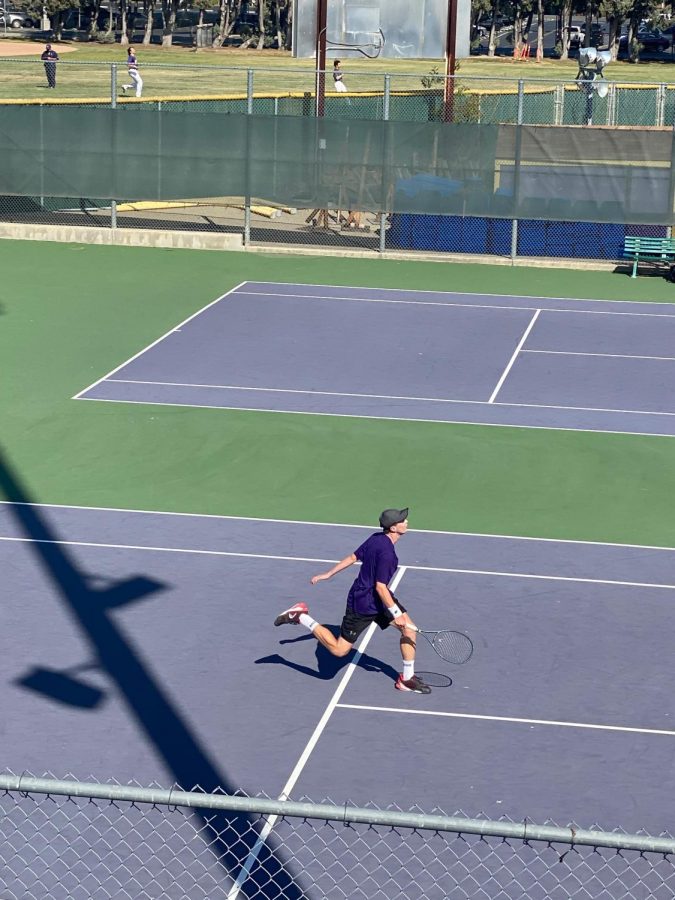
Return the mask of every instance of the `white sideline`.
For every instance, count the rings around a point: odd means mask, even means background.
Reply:
[[[373,712],[373,711],[463,719],[522,724],[576,728],[668,736],[675,736],[675,730],[671,730],[600,724],[510,717],[474,714],[402,708],[394,708],[344,703],[346,704],[337,704],[338,708],[358,710]]]
[[[349,664],[346,671],[292,772],[283,788],[278,800],[283,801],[288,799],[306,763],[355,671],[361,656],[365,650],[376,629],[376,623],[372,622],[357,649],[354,658]],[[227,900],[234,900],[238,898],[241,887],[248,877],[249,873],[277,820],[277,814],[268,817],[256,843],[250,852],[235,882],[227,896]],[[391,590],[395,592],[405,572],[407,567],[399,567],[390,583]]]

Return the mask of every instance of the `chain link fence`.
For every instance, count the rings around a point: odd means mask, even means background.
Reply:
[[[288,900],[424,900],[507,898],[520,900],[668,900],[675,894],[674,841],[669,835],[654,837],[581,828],[468,818],[460,812],[451,817],[438,810],[429,815],[416,811],[282,800],[121,785],[3,775],[0,779],[0,889],[3,900],[107,900],[153,898]]]
[[[320,208],[283,205],[255,196],[221,196],[214,183],[214,196],[160,202],[141,198],[123,203],[94,197],[63,197],[8,195],[0,196],[0,221],[8,224],[139,230],[184,234],[192,232],[232,238],[242,246],[331,248],[352,253],[414,252],[490,256],[509,259],[539,257],[621,260],[625,235],[669,236],[671,226],[640,221],[632,225],[613,218],[608,208],[603,223],[565,216],[565,197],[536,202],[532,218],[513,219],[498,211],[499,191],[495,194],[495,217],[472,213],[470,201],[461,215],[394,213],[376,208]],[[0,105],[52,107],[113,108],[125,116],[144,110],[185,113],[186,127],[198,130],[204,114],[296,117],[316,117],[316,74],[311,67],[255,69],[215,66],[142,65],[144,92],[140,100],[120,92],[127,73],[123,64],[58,62],[57,91],[45,98],[43,65],[26,59],[0,60]],[[452,81],[452,121],[491,124],[668,128],[675,124],[675,86],[664,84],[629,85],[611,82],[605,97],[576,82],[559,83],[542,79],[503,79],[456,75]],[[413,75],[348,71],[343,74],[348,93],[335,93],[330,72],[326,73],[325,118],[345,121],[442,122],[446,115],[445,78],[436,71]]]

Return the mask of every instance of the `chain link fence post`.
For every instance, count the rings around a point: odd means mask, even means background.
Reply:
[[[385,128],[383,147],[382,199],[382,209],[380,213],[379,230],[379,252],[384,253],[386,249],[387,194],[389,150],[389,135],[387,125]],[[385,74],[384,79],[383,106],[383,121],[388,123],[390,115],[391,79],[390,74]]]
[[[523,115],[524,81],[521,78],[518,82],[518,97],[516,123],[516,135],[514,159],[514,188],[513,192],[515,209],[515,215],[512,221],[511,248],[511,259],[513,263],[517,257],[518,234],[518,222],[517,213],[519,202],[520,176],[520,169],[522,141]]]
[[[111,107],[114,111],[117,107],[117,64],[112,62],[110,69]],[[115,200],[111,200],[111,209],[110,213],[111,223],[111,229],[114,231],[117,225],[117,206]]]
[[[113,63],[112,62],[110,72],[110,79],[111,101],[111,108],[114,109],[117,107],[117,64]]]
[[[250,161],[251,139],[250,131],[251,127],[251,117],[253,113],[254,73],[254,69],[247,69],[247,116],[246,139],[245,182],[244,223],[244,234],[243,239],[245,247],[249,246],[251,238],[251,208]]]

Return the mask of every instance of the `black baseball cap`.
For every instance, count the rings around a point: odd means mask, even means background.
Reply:
[[[384,529],[388,529],[394,525],[402,522],[407,519],[409,510],[407,507],[403,509],[387,509],[382,512],[379,518],[379,524]]]

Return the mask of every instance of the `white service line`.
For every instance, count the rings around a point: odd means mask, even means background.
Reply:
[[[374,526],[351,523],[322,522],[313,520],[298,520],[263,517],[200,513],[176,511],[138,509],[119,507],[92,506],[73,504],[54,504],[22,501],[0,500],[0,506],[25,506],[52,509],[117,512],[126,514],[130,513],[141,516],[154,516],[183,518],[212,519],[230,521],[263,522],[284,525],[307,525],[334,528],[365,529],[372,531]],[[572,539],[540,537],[472,532],[462,532],[432,529],[414,528],[415,533],[443,535],[462,538],[471,537],[533,542],[627,548],[634,548],[642,550],[674,551],[675,547],[611,542],[591,541]]]
[[[455,302],[441,300],[437,301],[402,299],[396,300],[388,298],[363,297],[352,294],[347,296],[299,294],[284,292],[253,290],[238,290],[240,294],[261,297],[267,296],[309,300],[347,302],[379,303],[403,305],[420,305],[442,307],[484,308],[502,310],[534,310],[535,306]],[[543,312],[602,315],[637,316],[675,318],[675,313],[632,312],[619,310],[595,310],[543,307]],[[619,303],[623,301],[583,299],[576,301],[572,298],[537,298],[532,298],[533,304],[540,300],[580,302]],[[507,295],[485,294],[469,295],[458,292],[426,291],[410,291],[415,294],[434,293],[451,295],[485,297],[493,296],[498,297]],[[522,301],[529,299],[524,296],[518,297],[508,295],[511,299]],[[651,301],[644,301],[642,305],[659,306]],[[640,301],[624,301],[633,305],[640,305]],[[673,304],[661,304],[665,309]]]
[[[586,352],[538,349],[522,349],[521,353],[531,353],[571,356],[612,358],[650,360],[665,361],[675,361],[675,357],[667,357],[643,355],[610,353]]]
[[[657,735],[675,736],[675,730],[670,730],[624,726],[549,720],[496,716],[411,709],[403,707],[394,708],[353,704],[337,704],[338,708],[360,710],[370,712],[385,712],[453,718],[522,724],[563,727]]]
[[[360,659],[376,629],[376,625],[374,621],[369,627],[343,677],[298,761],[282,790],[277,800],[283,801],[288,799],[307,761],[310,756],[357,667]],[[236,900],[243,884],[248,877],[249,873],[278,818],[277,814],[268,817],[257,841],[243,865],[235,883],[230,890],[227,896],[227,900]],[[405,566],[399,567],[390,583],[390,588],[392,592],[396,590],[406,570]]]
[[[494,401],[517,357],[523,345],[534,325],[541,311],[540,309],[537,309],[532,318],[503,373],[488,401],[491,405]]]
[[[365,399],[438,403],[452,405],[469,405],[484,406],[491,405],[502,408],[522,408],[568,410],[586,412],[596,412],[654,416],[675,416],[675,412],[670,412],[616,408],[603,408],[545,404],[458,399],[404,395],[386,395],[271,387],[253,387],[238,385],[229,385],[194,383],[182,383],[133,379],[109,378],[108,382],[115,383],[142,384],[188,388],[199,388],[269,393],[327,396],[350,397]],[[136,401],[124,399],[105,402],[134,402],[151,404],[160,402],[142,400]],[[563,353],[559,351],[542,351],[521,349],[520,353]],[[607,356],[610,354],[585,354],[564,352],[563,355]],[[189,405],[198,408],[198,404],[183,404],[173,401],[166,401],[164,405]],[[244,407],[206,407],[208,408],[244,410]],[[399,421],[433,421],[444,422],[447,420],[418,420],[407,418]],[[640,359],[671,359],[660,357],[629,357]],[[344,413],[323,413],[323,414],[350,417]],[[301,414],[319,414],[297,410]],[[365,415],[360,417],[373,418],[385,418]],[[509,427],[526,427],[518,424]],[[266,411],[280,412],[280,410],[259,410]],[[480,425],[493,423],[475,422]]]
[[[242,293],[257,293],[253,290],[242,290],[242,288],[249,288],[254,284],[261,284],[268,287],[315,288],[324,288],[328,287],[353,291],[363,290],[393,293],[436,294],[464,297],[493,297],[508,300],[530,300],[534,302],[541,300],[561,301],[575,303],[592,303],[605,304],[610,303],[623,306],[650,306],[668,308],[675,308],[675,304],[669,302],[660,304],[654,301],[641,301],[637,300],[623,301],[606,298],[575,298],[555,296],[539,296],[502,294],[494,292],[442,291],[431,289],[405,289],[397,288],[318,284],[310,282],[297,283],[277,282],[269,282],[261,280],[243,282],[237,289]],[[569,311],[578,312],[572,309],[562,311]],[[536,308],[530,305],[529,309]],[[504,308],[513,308],[508,306]]]
[[[362,420],[377,420],[410,423],[453,424],[480,427],[513,428],[532,430],[549,430],[596,434],[634,435],[641,437],[654,437],[672,439],[675,435],[667,432],[627,431],[599,427],[595,428],[584,428],[569,426],[547,425],[500,422],[491,422],[466,419],[434,419],[408,416],[402,419],[396,416],[384,416],[380,415],[306,411],[274,408],[234,406],[217,406],[205,404],[172,401],[153,401],[81,396],[76,399],[96,403],[122,403],[151,406],[183,407],[193,409],[206,409],[214,411],[223,411],[265,413],[284,415],[302,415],[344,418]],[[675,413],[665,413],[637,411],[640,415],[675,415]],[[501,404],[497,402],[492,406],[538,406],[535,404]],[[540,407],[545,408],[576,409],[574,407]],[[631,412],[624,410],[600,410],[612,412]]]
[[[290,556],[190,548],[152,546],[146,545],[129,545],[113,543],[66,540],[53,540],[11,536],[0,536],[0,541],[23,543],[50,544],[69,546],[77,546],[108,549],[190,554],[211,556],[265,559],[278,561],[324,563],[337,563],[336,559],[311,558]],[[675,590],[675,583],[669,584],[625,581],[516,572],[507,572],[495,570],[480,570],[414,565],[403,567],[408,570],[473,575],[543,580],[637,588],[649,588]]]
[[[170,335],[178,331],[185,325],[193,319],[237,290],[246,282],[241,283],[209,303],[185,319],[148,345],[143,348],[131,357],[97,380],[76,394],[70,399],[82,399],[82,395],[96,387],[102,382],[107,380],[114,374],[155,346],[161,342]]]

